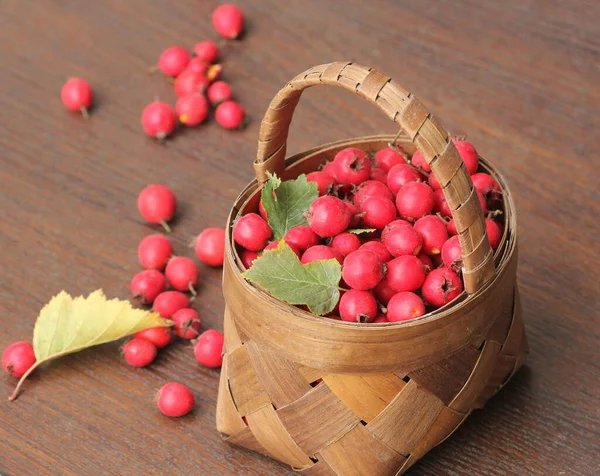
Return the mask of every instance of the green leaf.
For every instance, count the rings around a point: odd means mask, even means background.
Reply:
[[[339,282],[341,278],[341,264],[335,259],[316,261],[303,265],[290,247],[282,239],[277,248],[264,252],[243,275],[246,279],[260,286],[276,298],[295,305],[307,305],[314,314],[324,315],[333,310],[339,299]]]
[[[316,183],[307,181],[306,177],[303,173],[295,180],[291,180],[282,182],[280,178],[271,174],[261,193],[261,199],[267,215],[269,224],[273,232],[273,239],[276,240],[283,238],[286,233],[292,228],[306,224],[306,219],[304,215],[312,203],[318,196],[318,189]]]
[[[371,233],[376,231],[376,229],[348,229],[347,232],[350,233],[358,235],[362,234]]]
[[[34,328],[33,337],[33,347],[37,362],[23,375],[10,399],[16,398],[21,384],[34,369],[44,362],[97,345],[117,340],[128,335],[153,327],[164,327],[172,325],[171,321],[163,319],[156,313],[140,309],[134,309],[129,302],[116,299],[107,300],[102,290],[93,291],[86,299],[82,296],[74,298],[64,291],[55,296],[40,312]]]

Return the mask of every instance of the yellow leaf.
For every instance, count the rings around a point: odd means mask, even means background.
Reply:
[[[36,358],[36,362],[20,380],[10,400],[15,399],[24,380],[41,364],[52,359],[97,345],[117,340],[142,330],[154,327],[164,327],[172,325],[170,321],[163,319],[156,313],[140,309],[134,309],[129,302],[116,299],[107,300],[102,291],[97,289],[86,298],[82,296],[74,298],[64,291],[55,296],[40,312],[34,328],[33,339],[33,346]]]

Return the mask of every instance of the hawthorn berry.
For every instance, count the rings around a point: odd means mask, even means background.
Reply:
[[[210,266],[222,266],[224,261],[225,245],[225,231],[220,228],[211,227],[204,230],[199,234],[194,243],[195,253],[198,259],[202,262]]]
[[[337,251],[329,246],[323,245],[317,245],[309,248],[304,252],[301,258],[301,264],[307,264],[314,261],[326,260],[331,259],[336,259],[341,265],[344,260],[341,254]]]
[[[417,255],[422,248],[423,240],[420,234],[415,230],[413,226],[404,226],[400,225],[394,227],[386,233],[383,239],[384,244],[392,256],[396,257],[404,255]]]
[[[91,106],[93,101],[93,95],[91,87],[85,80],[78,78],[70,78],[63,86],[61,92],[61,98],[64,105],[72,111],[80,112],[84,118],[89,118],[88,110]]]
[[[434,191],[434,205],[433,212],[437,213],[446,218],[450,217],[452,214],[450,207],[444,195],[443,190],[439,189]]]
[[[433,190],[436,191],[441,189],[442,188],[441,185],[433,173],[429,176],[428,183]]]
[[[390,322],[398,322],[413,319],[421,316],[425,314],[425,307],[421,298],[412,292],[401,292],[394,295],[390,300],[387,306],[387,317]]]
[[[147,340],[139,338],[133,338],[123,346],[123,355],[127,363],[136,367],[144,367],[150,364],[157,356],[157,348],[153,343]]]
[[[400,215],[404,218],[410,221],[414,221],[431,212],[434,206],[434,192],[427,184],[420,182],[411,182],[404,185],[398,192],[396,198],[396,206]]]
[[[396,208],[393,202],[389,198],[376,195],[365,198],[360,206],[360,210],[362,215],[362,221],[366,227],[378,229],[382,229],[392,221],[393,221],[396,216]]]
[[[238,103],[232,100],[228,100],[219,104],[215,111],[215,119],[221,126],[227,129],[236,129],[241,128],[244,122],[245,114],[244,108]]]
[[[207,119],[209,112],[209,106],[208,101],[204,95],[199,93],[193,93],[179,98],[176,103],[175,108],[176,113],[180,122],[187,126],[195,126],[200,124]]]
[[[306,174],[307,181],[316,183],[319,194],[321,196],[328,194],[332,189],[334,182],[332,178],[327,174],[321,171],[317,171]]]
[[[374,320],[371,322],[376,323],[385,323],[389,322],[388,318],[383,314],[378,314]]]
[[[146,340],[154,344],[157,349],[163,348],[167,346],[172,341],[173,337],[172,331],[170,327],[155,327],[140,331],[134,334],[135,338]]]
[[[197,361],[204,366],[211,368],[216,368],[221,366],[222,362],[222,356],[224,340],[224,337],[222,333],[216,330],[207,330],[200,335],[196,341],[194,347],[194,354]]]
[[[188,51],[182,47],[174,46],[175,47],[170,47],[164,50],[159,57],[158,66],[162,73],[167,76],[175,77],[181,74],[185,69],[187,67],[191,57]]]
[[[177,291],[165,291],[156,297],[153,304],[153,310],[161,315],[161,317],[169,319],[179,310],[184,308],[188,308],[190,304],[189,298],[181,292]]]
[[[446,224],[441,218],[435,215],[427,215],[417,220],[414,225],[414,230],[421,235],[423,242],[422,251],[429,255],[433,255],[441,253],[441,249],[448,238],[448,234]]]
[[[373,167],[371,171],[370,179],[373,180],[383,183],[385,185],[387,185],[387,179],[388,175],[387,174],[383,169]]]
[[[396,258],[387,263],[387,267],[386,278],[391,288],[396,292],[411,291],[415,291],[419,289],[423,283],[426,277],[426,272],[424,264],[415,255],[404,255]]]
[[[191,412],[195,405],[195,398],[189,388],[181,384],[175,382],[171,382],[164,385],[159,391],[157,397],[157,406],[162,414],[169,417],[181,417]]]
[[[458,138],[451,138],[460,155],[462,159],[469,174],[472,175],[476,173],[479,165],[479,159],[478,154],[474,146],[470,143],[466,141],[457,139]]]
[[[350,253],[357,250],[361,245],[360,238],[356,234],[344,232],[334,236],[331,242],[330,246],[337,251],[343,256],[341,257],[346,257]]]
[[[253,263],[258,257],[258,253],[255,251],[244,249],[239,254],[242,264],[246,269],[250,269]]]
[[[381,237],[381,241],[384,242],[387,235],[391,230],[399,226],[411,226],[413,225],[409,222],[403,219],[396,219],[391,222],[382,230]]]
[[[266,211],[263,204],[262,199],[259,202],[259,211],[260,215],[264,220],[268,222],[268,219]]]
[[[233,228],[233,237],[235,242],[247,249],[253,251],[259,251],[263,249],[272,235],[272,231],[266,221],[258,215],[254,213],[250,213],[241,217],[235,224]]]
[[[185,70],[190,72],[197,73],[201,74],[205,76],[210,65],[200,58],[195,57],[190,60]]]
[[[290,229],[284,236],[286,243],[300,252],[303,253],[309,248],[318,244],[320,239],[319,236],[308,226],[302,225]]]
[[[369,179],[371,171],[371,162],[365,152],[356,148],[346,148],[336,154],[333,162],[335,170],[335,176],[338,182],[342,184],[358,185]]]
[[[174,329],[176,334],[180,337],[186,339],[193,339],[199,335],[201,327],[201,320],[197,311],[190,308],[183,308],[174,313],[171,318],[174,323]]]
[[[36,363],[36,359],[32,344],[21,340],[10,345],[3,351],[1,360],[3,369],[10,375],[14,377],[20,378]]]
[[[378,181],[372,180],[368,180],[359,185],[354,195],[354,203],[359,207],[361,206],[365,199],[374,196],[378,196],[392,200],[393,196],[391,192],[388,187],[384,184]]]
[[[374,320],[378,313],[378,306],[375,298],[369,291],[351,289],[345,293],[341,298],[339,307],[341,319],[350,322],[370,322]]]
[[[208,63],[215,63],[218,58],[219,53],[217,45],[211,41],[202,41],[195,44],[193,48],[193,51],[197,58]]]
[[[377,254],[368,250],[357,250],[348,254],[343,262],[342,277],[345,283],[352,288],[358,290],[366,290],[374,288],[384,278],[384,268]]]
[[[487,208],[494,208],[498,206],[501,199],[502,191],[498,183],[491,175],[482,172],[473,174],[471,177],[474,187],[481,193],[486,200]]]
[[[167,186],[154,184],[146,187],[140,192],[137,202],[138,209],[143,218],[148,222],[154,224],[161,224],[166,231],[170,233],[171,229],[166,223],[174,217],[177,203],[175,196],[171,190]]]
[[[371,240],[361,245],[359,249],[362,250],[368,250],[374,252],[379,258],[382,263],[386,263],[392,259],[392,256],[388,250],[384,243],[378,240]]]
[[[438,268],[431,271],[427,276],[422,286],[421,291],[424,299],[433,306],[440,307],[448,303],[460,295],[463,289],[462,283],[458,275],[453,271],[447,268]]]
[[[130,288],[133,297],[143,305],[152,304],[158,295],[164,291],[166,287],[166,281],[165,277],[161,272],[154,269],[147,269],[136,274],[131,281]]]
[[[416,151],[413,155],[411,159],[411,164],[427,173],[431,173],[431,168],[420,151]]]
[[[444,266],[449,268],[452,267],[460,268],[462,265],[462,251],[458,235],[454,235],[447,240],[442,247],[441,254]]]
[[[176,124],[176,116],[174,110],[169,104],[158,100],[149,104],[142,113],[141,122],[145,132],[149,136],[160,140],[164,140],[168,136],[175,130]]]
[[[223,4],[215,9],[212,16],[213,25],[218,34],[227,39],[235,39],[239,37],[244,28],[244,16],[241,10],[236,5],[230,4]]]
[[[450,236],[452,236],[458,234],[458,233],[454,219],[451,219],[447,224],[447,229]]]
[[[489,218],[486,218],[485,221],[486,231],[491,248],[495,251],[500,244],[503,234],[503,230],[500,224]]]
[[[435,267],[433,262],[430,256],[429,256],[424,253],[418,253],[417,258],[424,264],[426,272],[427,273]]]
[[[216,81],[209,86],[207,91],[207,95],[209,100],[212,105],[217,105],[225,101],[231,100],[233,94],[231,88],[229,84],[223,81]]]
[[[335,184],[339,183],[335,175],[335,166],[333,162],[334,161],[327,161],[323,166],[321,171],[326,174],[333,178]]]
[[[378,151],[374,157],[374,164],[376,168],[381,168],[384,172],[388,173],[393,166],[407,163],[404,157],[399,151],[403,150],[396,147],[388,147]]]
[[[189,291],[196,295],[195,288],[197,287],[199,278],[197,266],[194,261],[189,258],[180,256],[177,256],[170,259],[167,264],[165,271],[165,275],[171,287],[172,288],[178,291]]]
[[[397,293],[389,284],[388,280],[385,278],[374,288],[373,292],[378,301],[384,305],[386,305],[392,297]]]
[[[164,236],[160,234],[152,234],[143,238],[138,246],[138,260],[144,269],[150,269],[163,270],[173,251],[170,241]]]
[[[418,181],[422,179],[421,173],[413,167],[407,164],[399,164],[391,168],[387,176],[387,184],[392,194],[396,195],[403,186],[409,183]]]
[[[196,93],[203,94],[209,85],[209,81],[206,76],[202,73],[187,70],[178,75],[173,86],[177,97],[182,97]]]
[[[312,230],[318,235],[322,237],[332,237],[342,232],[347,229],[351,219],[351,212],[345,203],[337,197],[331,196],[323,196],[316,199],[311,205],[307,213],[307,221]]]
[[[355,204],[347,200],[343,200],[344,203],[348,209],[350,213],[350,221],[348,227],[356,227],[360,224],[361,218],[358,208]]]

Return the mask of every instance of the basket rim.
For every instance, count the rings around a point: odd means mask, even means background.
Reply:
[[[259,182],[255,179],[246,186],[235,200],[227,219],[226,228],[226,259],[231,258],[233,268],[249,291],[259,293],[264,298],[289,308],[294,317],[311,320],[333,327],[360,329],[366,330],[417,326],[441,319],[469,304],[496,283],[500,275],[502,275],[516,247],[516,217],[514,200],[505,179],[491,162],[480,155],[485,170],[497,179],[503,191],[503,197],[506,213],[504,230],[501,244],[494,255],[497,262],[494,277],[473,294],[467,294],[464,289],[456,300],[416,318],[405,321],[380,323],[359,323],[335,320],[308,312],[274,297],[262,289],[243,278],[240,259],[233,241],[232,229],[235,221],[248,203],[260,189]],[[401,135],[384,134],[380,135],[362,136],[340,140],[320,145],[293,155],[286,159],[285,172],[289,172],[294,166],[303,160],[311,158],[316,154],[347,145],[358,141],[367,142],[384,141],[388,142],[394,139],[398,142],[405,142],[408,147],[415,147],[408,136]]]

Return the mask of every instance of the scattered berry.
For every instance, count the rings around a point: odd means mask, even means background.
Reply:
[[[157,397],[157,405],[162,414],[169,417],[181,417],[191,412],[195,405],[195,399],[189,388],[181,384],[175,382],[171,382],[164,385],[160,390]]]
[[[167,103],[160,101],[154,101],[145,108],[142,114],[141,122],[145,132],[151,137],[161,140],[163,140],[175,130],[176,124],[176,116],[172,107]]]
[[[222,228],[207,228],[201,232],[195,241],[195,252],[198,259],[202,262],[210,266],[222,266],[224,261],[225,245],[225,232]]]
[[[287,243],[301,253],[304,253],[309,248],[315,246],[319,243],[319,237],[309,226],[303,225],[292,228],[285,234],[284,238]]]
[[[364,199],[360,208],[362,215],[362,221],[367,228],[382,229],[392,221],[393,221],[396,216],[396,208],[393,202],[388,198],[377,195],[373,195]]]
[[[445,268],[439,268],[431,271],[427,276],[422,287],[422,294],[424,299],[433,306],[440,307],[448,303],[460,295],[463,289],[462,283],[458,275],[452,270]]]
[[[309,248],[305,251],[301,258],[301,264],[307,264],[314,261],[326,260],[331,259],[336,259],[341,265],[344,260],[342,256],[334,249],[328,246],[324,245],[317,245]]]
[[[396,204],[399,214],[404,218],[410,221],[414,221],[431,212],[434,206],[434,192],[427,184],[420,182],[410,182],[403,186],[399,191],[396,197]]]
[[[366,250],[358,250],[349,254],[345,259],[343,264],[342,275],[344,282],[353,289],[360,290],[366,290],[374,288],[383,279],[384,275],[383,266],[378,256],[374,252]]]
[[[247,249],[254,251],[259,251],[263,249],[272,235],[272,231],[267,222],[258,215],[254,213],[250,213],[241,217],[235,224],[233,230],[233,237],[235,242]]]
[[[223,4],[216,8],[213,13],[212,19],[215,30],[223,37],[227,39],[235,39],[239,37],[244,28],[244,16],[240,9],[236,5],[230,4]]]
[[[345,203],[337,197],[329,196],[323,196],[316,199],[311,205],[307,214],[307,221],[312,230],[318,235],[322,237],[332,237],[342,232],[347,229],[351,218],[351,212]]]
[[[254,261],[258,258],[258,253],[255,251],[245,249],[241,251],[240,255],[240,259],[242,263],[243,266],[247,269],[249,269],[252,265]]]
[[[397,292],[412,291],[418,290],[422,285],[426,277],[426,272],[424,264],[415,256],[411,255],[405,255],[394,259],[387,263],[387,269],[386,278],[391,288]]]
[[[404,255],[417,255],[422,248],[423,240],[420,234],[411,226],[404,226],[400,225],[394,227],[386,233],[383,239],[384,244],[392,256],[396,257]]]
[[[370,322],[374,320],[378,313],[378,306],[374,296],[369,291],[351,289],[345,293],[340,300],[340,315],[342,320],[350,322]]]
[[[150,269],[163,270],[172,254],[172,246],[169,240],[161,234],[155,234],[144,237],[138,246],[138,260],[144,269]]]
[[[137,202],[138,208],[143,218],[150,223],[155,224],[161,224],[166,231],[170,233],[171,229],[166,223],[172,219],[175,214],[176,208],[176,199],[173,193],[168,187],[161,185],[149,185],[140,192]]]
[[[185,48],[174,46],[176,47],[171,47],[164,50],[159,57],[158,66],[162,73],[167,76],[176,77],[182,73],[188,65],[190,58],[189,52]]]
[[[411,159],[411,164],[415,167],[417,167],[427,173],[431,173],[431,167],[426,161],[423,155],[420,151],[416,151],[413,155]]]
[[[93,94],[90,85],[85,80],[78,78],[70,78],[63,86],[61,92],[61,98],[65,106],[72,111],[81,112],[85,119],[89,117],[88,110],[91,106],[93,101]]]
[[[388,147],[378,151],[374,157],[374,161],[375,167],[382,169],[384,172],[388,173],[393,166],[407,163],[404,157],[400,152],[399,149],[394,147]]]
[[[415,231],[420,234],[423,240],[423,244],[422,251],[429,255],[439,254],[442,247],[448,238],[448,234],[446,224],[442,219],[435,215],[427,215],[416,221],[414,227]]]
[[[200,124],[207,119],[209,112],[209,106],[208,101],[205,96],[199,93],[193,93],[179,98],[176,103],[175,110],[180,122],[187,126],[195,126]]]
[[[2,367],[8,374],[14,377],[20,378],[36,363],[36,359],[32,344],[21,340],[10,345],[3,351],[2,358]]]
[[[171,287],[178,291],[189,291],[196,295],[195,289],[198,284],[198,270],[195,262],[189,258],[180,256],[177,256],[170,259],[165,270],[165,275]]]
[[[197,72],[186,70],[177,77],[174,84],[174,89],[177,96],[182,97],[196,93],[203,94],[209,85],[209,82],[205,74]]]
[[[425,315],[425,307],[423,302],[419,296],[411,292],[400,292],[391,298],[387,306],[387,317],[390,322],[396,322],[408,320]]]
[[[422,179],[422,176],[418,170],[407,164],[395,165],[388,173],[387,178],[387,184],[392,194],[396,195],[402,187],[408,183],[415,182]]]
[[[227,129],[238,129],[243,125],[245,114],[244,108],[236,102],[229,100],[219,104],[216,109],[215,116],[216,121],[223,127]]]
[[[317,184],[318,191],[320,196],[326,195],[331,191],[334,184],[334,180],[327,174],[321,171],[316,171],[310,173],[306,175],[307,182],[313,182]]]
[[[133,297],[143,305],[148,305],[153,303],[157,296],[165,290],[166,286],[166,280],[164,275],[160,272],[154,269],[147,269],[136,274],[133,278],[130,284],[130,289]]]
[[[123,355],[127,363],[136,367],[144,367],[150,364],[157,356],[157,348],[153,343],[147,340],[138,338],[134,338],[126,343],[123,348]]]
[[[333,162],[335,169],[335,177],[339,183],[343,184],[358,185],[369,179],[371,171],[371,164],[369,158],[362,150],[355,148],[346,148],[336,154]]]
[[[454,235],[447,240],[442,247],[441,254],[442,260],[445,267],[454,267],[458,268],[462,267],[462,251],[458,235]]]
[[[360,239],[356,234],[344,232],[337,235],[332,239],[330,246],[337,251],[344,257],[345,257],[352,252],[358,250],[361,245]]]
[[[207,367],[214,368],[221,366],[222,362],[222,356],[224,337],[222,333],[216,330],[207,330],[199,336],[194,346],[194,354],[197,361],[201,364]]]
[[[208,63],[215,63],[218,58],[218,54],[219,54],[217,45],[211,41],[202,41],[195,44],[193,48],[193,51],[197,58]]]
[[[173,320],[175,333],[180,337],[186,339],[193,339],[199,335],[201,327],[201,320],[197,311],[190,308],[183,308],[174,313],[171,318]]]
[[[189,307],[190,303],[189,298],[181,292],[175,291],[165,291],[157,296],[153,304],[153,310],[158,313],[163,317],[168,319],[172,317],[178,310]]]
[[[173,337],[172,331],[170,327],[154,327],[135,333],[134,337],[140,339],[146,340],[152,343],[158,349],[166,347],[172,341]]]
[[[212,105],[217,105],[225,101],[231,100],[232,96],[232,92],[231,88],[227,82],[221,81],[216,81],[210,85],[207,91],[207,95],[209,100]]]

